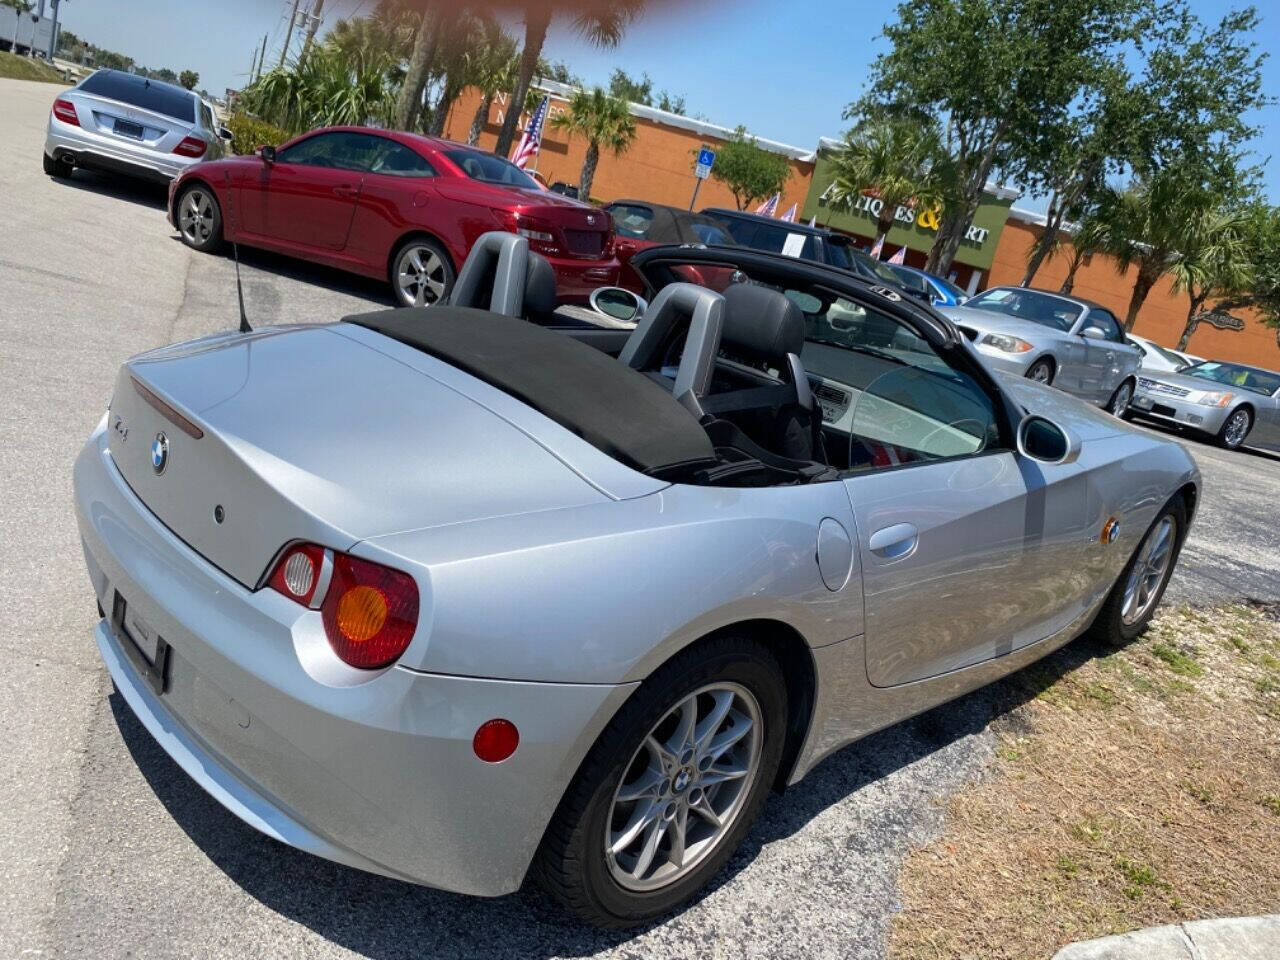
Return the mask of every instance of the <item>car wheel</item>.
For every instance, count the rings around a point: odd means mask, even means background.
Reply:
[[[1175,496],[1160,512],[1146,532],[1104,603],[1091,629],[1093,637],[1116,647],[1134,640],[1145,631],[1162,597],[1177,561],[1187,526],[1186,506],[1180,496]]]
[[[451,292],[456,276],[448,256],[438,244],[425,238],[412,238],[398,250],[393,262],[391,277],[394,296],[400,306],[428,306],[441,301]]]
[[[1247,408],[1242,407],[1237,409],[1225,420],[1216,437],[1217,443],[1228,449],[1235,450],[1241,446],[1251,430],[1252,422],[1252,416]]]
[[[70,175],[72,168],[71,164],[65,162],[54,158],[42,153],[43,168],[44,174],[54,177],[64,178]]]
[[[1127,380],[1119,385],[1107,405],[1107,409],[1112,415],[1122,419],[1128,419],[1128,408],[1133,396],[1133,384]]]
[[[185,189],[179,198],[176,206],[179,232],[185,245],[202,252],[213,252],[221,245],[223,237],[220,209],[216,198],[210,189],[200,184],[193,184]]]
[[[1048,359],[1042,359],[1035,362],[1026,372],[1026,377],[1034,381],[1046,384],[1052,384],[1054,372],[1054,366],[1052,361]]]
[[[726,636],[701,644],[677,656],[642,684],[598,739],[562,799],[540,847],[535,870],[541,886],[570,911],[599,926],[620,929],[660,916],[692,896],[720,870],[742,841],[764,802],[779,767],[785,732],[788,696],[780,665],[766,649],[749,638]]]

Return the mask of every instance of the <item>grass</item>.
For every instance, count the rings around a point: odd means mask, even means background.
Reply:
[[[1280,899],[1280,722],[1280,620],[1274,609],[1235,605],[1163,612],[1144,638],[1116,652],[1102,651],[1082,662],[1066,653],[1008,682],[1017,702],[991,733],[997,740],[988,776],[951,799],[944,834],[906,859],[900,878],[902,909],[894,921],[889,950],[894,960],[939,960],[970,956],[993,960],[1050,956],[1067,942],[1148,926],[1216,916],[1273,912]]]
[[[0,52],[0,78],[41,81],[46,82],[65,84],[62,73],[45,61],[16,55],[8,52]]]

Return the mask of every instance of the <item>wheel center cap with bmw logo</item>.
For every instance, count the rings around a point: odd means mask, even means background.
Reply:
[[[163,474],[168,462],[169,448],[167,436],[161,431],[156,436],[151,446],[151,460],[154,471],[157,475]]]

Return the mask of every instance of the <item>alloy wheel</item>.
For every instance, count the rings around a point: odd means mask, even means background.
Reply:
[[[1049,364],[1044,362],[1039,362],[1029,371],[1028,378],[1036,382],[1046,384],[1050,383],[1051,377],[1051,368]]]
[[[1124,625],[1130,626],[1138,622],[1149,613],[1159,596],[1159,589],[1171,561],[1177,532],[1177,522],[1174,516],[1166,513],[1150,530],[1139,549],[1126,582],[1121,609],[1121,618]]]
[[[622,887],[634,891],[651,891],[668,886],[691,873],[732,830],[759,773],[764,736],[762,714],[755,696],[740,684],[724,682],[701,687],[670,708],[637,748],[614,795],[605,829],[604,852],[611,875]]]
[[[1250,421],[1248,412],[1242,408],[1233,413],[1228,421],[1224,434],[1224,441],[1230,447],[1234,448],[1242,444],[1248,432]]]
[[[213,208],[212,201],[205,191],[198,189],[191,189],[184,197],[180,211],[180,229],[185,239],[193,245],[201,245],[208,242],[213,233]]]
[[[1118,388],[1109,410],[1115,416],[1120,417],[1126,410],[1132,397],[1132,387],[1127,381]]]
[[[397,265],[396,276],[397,290],[402,302],[408,305],[425,306],[438,302],[446,292],[447,275],[445,265],[438,253],[426,245],[411,245],[402,252]]]

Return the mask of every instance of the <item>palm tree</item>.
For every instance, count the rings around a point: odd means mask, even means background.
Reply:
[[[636,125],[626,101],[611,96],[599,86],[589,92],[580,90],[573,94],[566,112],[552,120],[552,127],[581,135],[587,139],[588,143],[580,178],[578,195],[580,199],[590,200],[591,189],[602,146],[617,156],[629,148],[636,136]]]
[[[1096,207],[1087,213],[1077,221],[1074,234],[1071,240],[1072,251],[1067,273],[1059,292],[1063,294],[1070,294],[1073,288],[1076,272],[1091,255],[1104,251],[1108,228]]]
[[[435,0],[422,11],[417,26],[412,52],[396,103],[394,118],[396,127],[405,130],[413,129],[421,111],[424,92],[440,38],[456,11],[444,9],[440,0]]]
[[[1251,283],[1253,272],[1247,243],[1248,215],[1242,210],[1205,209],[1194,216],[1186,223],[1180,257],[1170,271],[1175,293],[1187,291],[1190,303],[1187,318],[1177,349],[1184,351],[1204,314],[1202,310],[1207,300],[1247,290]]]
[[[270,71],[243,92],[246,109],[292,134],[325,125],[389,125],[395,105],[394,89],[388,76],[389,57],[347,57],[338,46],[327,42],[313,49],[306,61]]]
[[[554,11],[556,0],[525,0],[525,33],[516,84],[511,97],[512,109],[507,110],[494,150],[497,155],[505,157],[510,153],[521,112],[516,106],[524,103],[540,58],[541,52]],[[604,48],[616,47],[627,27],[640,12],[644,0],[600,0],[577,14],[574,21],[574,28],[594,45]]]
[[[1207,193],[1167,169],[1135,182],[1128,190],[1115,196],[1103,218],[1105,226],[1104,248],[1114,259],[1121,275],[1136,265],[1137,273],[1124,323],[1125,331],[1131,331],[1146,297],[1158,281],[1177,266],[1182,257],[1181,251],[1187,239],[1187,225],[1203,208]]]
[[[517,82],[519,61],[515,41],[493,17],[487,16],[481,20],[481,34],[478,45],[468,63],[468,82],[481,93],[481,100],[473,119],[466,142],[473,145],[477,143],[490,114],[493,102],[497,94],[511,89]]]
[[[876,242],[880,243],[894,224],[896,210],[901,205],[931,208],[943,206],[949,194],[944,154],[936,126],[904,117],[878,117],[860,124],[846,134],[843,146],[833,159],[834,179],[830,201],[834,209],[850,210],[864,193],[878,198],[882,204],[876,218]]]

